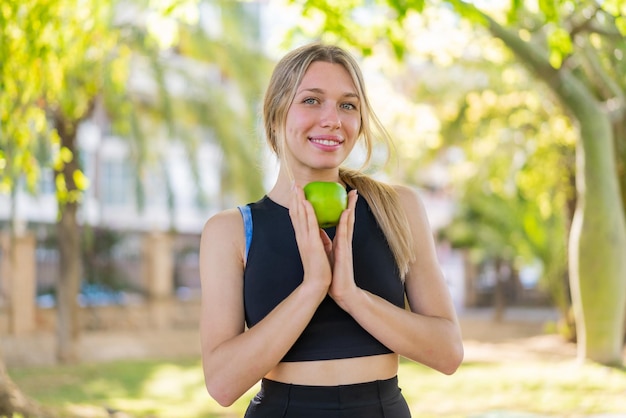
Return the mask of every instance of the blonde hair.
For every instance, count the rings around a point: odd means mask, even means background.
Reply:
[[[264,97],[263,115],[266,140],[279,159],[283,157],[286,140],[285,129],[287,114],[303,76],[311,63],[319,61],[342,65],[351,76],[361,103],[361,126],[358,138],[363,140],[366,154],[362,169],[370,163],[374,142],[381,139],[389,150],[392,143],[391,138],[375,114],[366,94],[364,80],[357,61],[346,51],[336,46],[319,43],[312,43],[298,48],[285,55],[277,64],[272,75]],[[361,171],[340,167],[340,179],[350,187],[358,190],[359,195],[367,201],[377,221],[385,236],[393,254],[402,278],[404,278],[414,257],[413,239],[407,217],[400,204],[397,192],[390,186],[375,180]]]

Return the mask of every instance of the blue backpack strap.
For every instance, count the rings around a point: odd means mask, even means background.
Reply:
[[[244,229],[246,245],[245,250],[245,260],[247,260],[249,250],[251,242],[253,229],[253,225],[252,221],[251,210],[248,205],[242,205],[237,207],[241,213],[243,219],[244,225]]]

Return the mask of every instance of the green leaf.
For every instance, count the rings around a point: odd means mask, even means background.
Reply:
[[[555,21],[558,17],[556,1],[554,0],[539,0],[539,7],[541,11],[545,16],[547,21]]]
[[[560,68],[564,59],[573,52],[573,45],[569,34],[563,27],[553,27],[549,34],[547,39],[550,50],[550,63],[555,68]]]
[[[626,37],[626,16],[620,16],[616,17],[615,22],[616,26],[621,34]]]
[[[77,188],[82,191],[86,190],[89,186],[89,180],[81,170],[75,170],[73,173],[73,180]]]

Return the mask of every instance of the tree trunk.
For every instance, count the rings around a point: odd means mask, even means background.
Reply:
[[[580,359],[588,359],[604,364],[623,364],[622,352],[624,337],[624,311],[626,307],[626,233],[621,196],[615,170],[612,132],[606,116],[602,118],[596,113],[590,112],[579,116],[582,140],[577,145],[577,167],[580,174],[577,178],[578,201],[570,238],[570,278],[578,341],[578,351]]]
[[[591,360],[603,364],[623,364],[624,321],[626,306],[626,226],[616,166],[616,155],[613,140],[613,132],[609,116],[590,90],[567,68],[556,69],[551,66],[546,53],[520,38],[485,15],[491,33],[503,41],[516,55],[527,66],[549,86],[572,116],[572,120],[579,123],[580,139],[577,144],[576,167],[577,205],[570,235],[569,253],[571,289],[577,330],[579,358]]]
[[[77,298],[80,288],[81,276],[80,238],[77,214],[80,191],[74,179],[75,172],[79,169],[78,151],[76,141],[76,124],[69,121],[59,111],[55,116],[55,126],[60,137],[62,146],[71,152],[71,158],[64,161],[63,167],[57,172],[57,198],[59,202],[59,216],[57,224],[57,235],[60,255],[59,272],[57,287],[57,360],[62,363],[74,363],[80,359],[78,347],[80,330],[79,325],[79,308]],[[62,183],[59,178],[63,179]]]
[[[79,309],[77,298],[80,288],[80,260],[79,231],[76,217],[77,207],[76,203],[67,203],[64,207],[57,225],[60,259],[60,272],[57,287],[57,360],[62,363],[75,363],[80,359],[78,347],[80,331],[79,324]]]
[[[20,414],[26,418],[50,418],[55,417],[53,413],[44,409],[35,402],[24,395],[17,385],[13,382],[8,373],[0,354],[0,417],[11,417],[15,414]]]

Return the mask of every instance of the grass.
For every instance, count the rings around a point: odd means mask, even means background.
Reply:
[[[593,364],[579,364],[572,361],[528,361],[499,363],[464,363],[454,376],[446,376],[414,363],[402,362],[399,374],[400,383],[415,418],[478,418],[516,418],[537,416],[574,417],[596,414],[614,414],[626,412],[626,370],[606,367]],[[11,376],[24,392],[44,405],[56,410],[63,417],[97,418],[113,416],[107,410],[119,410],[133,417],[150,418],[183,418],[242,417],[248,402],[258,388],[253,388],[232,407],[222,408],[208,396],[204,387],[201,365],[198,358],[160,361],[119,361],[108,363],[29,368],[14,368],[9,371]]]

